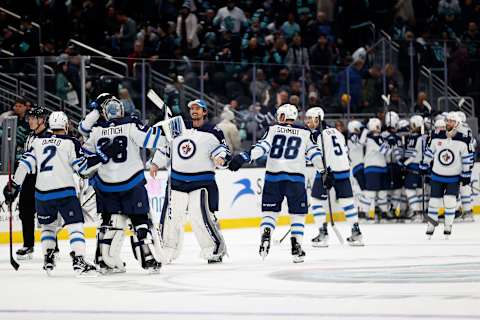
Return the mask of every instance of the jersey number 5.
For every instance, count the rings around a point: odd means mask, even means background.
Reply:
[[[339,156],[343,154],[341,146],[338,142],[336,136],[332,136],[332,144],[334,148],[334,151],[335,155]]]
[[[275,135],[272,142],[272,147],[270,153],[270,157],[275,159],[279,159],[283,156],[286,159],[291,160],[296,158],[299,152],[299,148],[301,144],[301,139],[298,137],[290,136],[287,141],[287,137],[283,135]]]
[[[117,136],[113,138],[113,142],[118,143],[120,147],[120,152],[115,156],[110,159],[115,163],[121,163],[126,161],[127,159],[127,144],[128,142],[127,137],[123,136]],[[104,137],[104,138],[99,139],[97,143],[98,148],[102,148],[101,147],[106,144],[109,144],[111,140],[108,138]]]

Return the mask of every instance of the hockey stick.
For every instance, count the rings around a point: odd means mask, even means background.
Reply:
[[[153,89],[150,89],[147,94],[147,96],[159,109],[164,111],[165,112],[164,116],[164,120],[166,120],[172,117],[172,112],[170,109],[160,97]]]
[[[291,230],[291,228],[289,228],[285,234],[279,239],[275,239],[274,242],[275,244],[280,245],[286,237],[290,234]]]
[[[16,262],[13,256],[13,236],[12,232],[13,226],[13,212],[12,205],[11,201],[8,205],[9,217],[9,246],[10,262],[12,266],[15,270],[18,270],[20,265]],[[12,183],[13,183],[12,177],[11,166],[11,161],[9,156],[8,163],[8,186],[9,192],[11,192],[13,187]],[[11,127],[8,128],[7,138],[9,142],[12,140],[11,131]]]
[[[331,226],[335,233],[339,241],[342,246],[344,244],[344,240],[341,234],[337,228],[336,227],[333,217],[331,201],[330,196],[330,190],[326,190],[329,209],[329,214],[330,218]],[[326,173],[327,173],[327,169],[325,155],[325,151],[323,135],[323,126],[321,121],[320,124],[320,136],[321,140],[322,148],[321,156],[323,165],[325,172]]]

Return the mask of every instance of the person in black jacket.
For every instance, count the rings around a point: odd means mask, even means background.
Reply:
[[[34,249],[35,213],[35,190],[36,174],[28,174],[26,177],[19,195],[19,216],[21,220],[24,244],[16,253],[19,260],[26,260],[32,258]],[[32,131],[28,136],[26,140],[24,150],[26,151],[30,148],[31,144],[35,138],[42,135],[46,132],[47,116],[47,111],[43,108],[33,108],[28,111],[27,117],[29,126]]]

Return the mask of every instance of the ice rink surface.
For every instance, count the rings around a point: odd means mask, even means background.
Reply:
[[[38,243],[33,261],[21,261],[20,271],[14,272],[8,261],[8,246],[1,246],[0,277],[2,292],[0,300],[0,319],[7,319],[414,319],[480,319],[480,222],[455,224],[451,239],[443,240],[443,226],[438,227],[432,240],[425,240],[425,225],[403,224],[362,225],[366,247],[341,246],[330,231],[330,248],[311,248],[310,241],[315,231],[312,225],[307,225],[304,246],[307,255],[304,264],[291,263],[289,237],[281,245],[272,247],[270,254],[263,262],[258,255],[259,233],[258,229],[229,230],[223,231],[230,254],[221,265],[208,265],[199,258],[199,250],[192,233],[186,234],[184,252],[174,264],[165,266],[160,274],[148,275],[134,262],[129,242],[125,240],[124,255],[128,270],[125,274],[87,278],[76,278],[72,272],[68,241],[60,242],[61,258],[58,262],[55,276],[48,278],[42,269],[43,258]],[[350,233],[348,225],[342,222],[338,227],[345,237]],[[88,240],[89,259],[93,259],[94,241]],[[283,227],[276,230],[274,238],[279,239],[287,229]]]

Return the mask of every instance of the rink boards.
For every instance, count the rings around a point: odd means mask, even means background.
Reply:
[[[261,211],[261,193],[264,180],[265,168],[251,168],[249,169],[242,169],[235,173],[227,170],[218,170],[216,174],[216,180],[218,184],[220,195],[219,212],[217,213],[221,226],[226,229],[235,228],[257,227],[260,223]],[[147,183],[146,187],[149,195],[151,210],[154,222],[158,223],[165,195],[165,188],[167,180],[167,171],[160,171],[157,178],[153,180],[146,171]],[[85,235],[89,238],[95,237],[98,218],[96,211],[92,188],[82,188],[82,182],[79,183],[80,200],[86,213],[86,222]],[[8,208],[4,201],[3,193],[0,193],[0,243],[8,243]],[[474,212],[478,214],[480,210],[480,163],[475,163],[472,178],[472,183],[474,198]],[[13,236],[14,242],[22,242],[21,225],[18,214],[18,203],[13,204]],[[335,220],[341,221],[345,219],[343,213],[334,200],[332,206],[335,213]],[[287,212],[286,203],[284,203],[279,221],[280,225],[289,223],[289,218],[285,215]],[[0,187],[3,189],[7,182],[7,175],[0,175]],[[315,172],[309,168],[308,177],[313,177]],[[66,239],[66,234],[63,230],[58,237]],[[314,220],[308,214],[306,223],[310,223]],[[313,181],[308,179],[307,186],[309,191]],[[186,231],[191,231],[188,221],[185,227]],[[37,230],[36,235],[37,242],[40,236]]]

